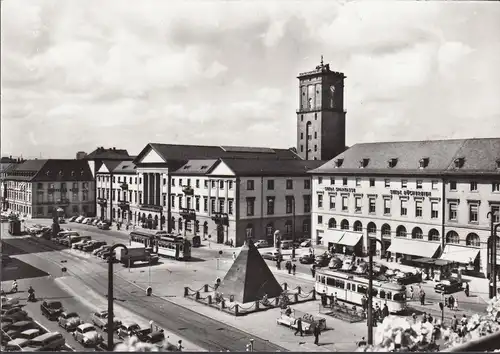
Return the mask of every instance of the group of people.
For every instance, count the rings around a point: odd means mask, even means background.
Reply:
[[[377,303],[375,307],[372,306],[372,319],[374,324],[376,324],[379,322],[383,322],[384,319],[389,316],[389,311],[387,303],[385,302],[382,308],[381,308],[379,304]],[[366,316],[368,308],[368,299],[364,294],[361,301],[362,305],[362,306],[365,316]]]

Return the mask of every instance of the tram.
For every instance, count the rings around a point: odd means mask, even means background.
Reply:
[[[141,230],[142,231],[135,231],[131,232],[129,236],[129,240],[130,246],[137,246],[135,247],[142,246],[151,249],[156,252],[156,239],[162,235],[158,235],[154,232],[150,232]]]
[[[191,259],[191,242],[187,239],[181,236],[168,235],[166,236],[161,236],[156,240],[158,248],[158,254],[161,256],[173,258],[177,260],[183,260],[185,261]]]
[[[368,278],[350,273],[325,270],[321,270],[316,271],[315,289],[318,294],[326,293],[329,296],[336,296],[338,300],[361,306],[363,296],[368,296]],[[377,304],[382,308],[386,302],[390,313],[400,313],[404,311],[407,306],[405,286],[384,281],[373,280],[373,294],[372,301],[374,308]]]

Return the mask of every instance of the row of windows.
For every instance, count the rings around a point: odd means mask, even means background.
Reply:
[[[500,183],[495,181],[491,183],[492,192],[500,192]],[[470,187],[470,191],[478,191],[478,184],[475,180],[469,183]],[[400,182],[401,189],[405,189],[408,188],[408,180],[403,178]],[[415,180],[415,189],[423,189],[423,180]],[[452,192],[457,190],[457,181],[450,181],[449,185]],[[438,188],[439,182],[438,180],[432,180],[431,183],[432,189],[435,190]],[[349,185],[349,181],[348,177],[341,177],[342,185],[347,186]],[[384,185],[387,189],[391,187],[391,179],[384,179]],[[357,187],[361,186],[362,178],[355,178],[354,180],[356,188]],[[369,178],[369,187],[375,187],[376,178]],[[335,185],[336,181],[335,177],[330,177],[330,185]],[[318,184],[323,184],[323,177],[319,176],[318,179]]]
[[[469,203],[468,222],[472,224],[477,224],[480,222],[479,203]],[[450,201],[448,204],[448,221],[458,221],[458,202],[454,201]],[[493,213],[493,220],[495,223],[500,222],[500,205],[492,205],[490,208]],[[486,219],[483,221],[487,222],[488,214],[484,215],[480,214]]]
[[[285,214],[291,214],[295,212],[295,198],[292,196],[285,196]],[[255,210],[255,198],[249,197],[246,200],[247,212],[246,216],[254,216]],[[275,215],[275,197],[267,197],[267,215]],[[303,195],[303,207],[304,213],[309,213],[311,210],[311,195]]]
[[[37,194],[37,202],[40,203],[44,202],[44,192],[42,191],[38,191]],[[67,193],[62,192],[61,191],[60,196],[57,200],[65,201],[69,201],[69,197],[68,197]],[[73,192],[72,194],[71,192],[71,201],[76,202],[80,201],[79,200],[79,195],[77,192]],[[89,196],[88,191],[83,191],[81,200],[83,201],[87,201],[89,200]],[[55,202],[53,201],[57,199],[55,198],[54,198],[54,193],[47,193],[47,201],[50,202]]]
[[[194,209],[199,212],[201,208],[200,203],[200,197],[183,196],[179,195],[180,196],[171,195],[171,208],[175,209],[177,205],[179,209]],[[226,199],[222,198],[218,198],[218,202],[216,198],[210,198],[210,212],[214,213],[218,212],[233,215],[234,211],[234,199],[227,199],[227,210],[226,207]],[[203,211],[208,213],[208,197],[203,197]],[[163,203],[166,207],[166,193],[163,196]],[[186,204],[182,203],[185,199]],[[176,197],[178,203],[176,204]]]
[[[127,177],[123,176],[123,178],[120,176],[117,177],[115,176],[112,177],[112,182],[115,183],[115,182],[122,183],[127,183]],[[96,180],[102,182],[109,182],[110,178],[109,174],[105,176],[101,175],[97,175]],[[136,177],[128,177],[128,183],[131,184],[133,180],[135,185],[136,183],[137,185],[138,178]],[[143,179],[139,178],[139,184],[141,184],[142,180]]]
[[[125,190],[125,191],[118,189],[113,189],[112,191],[111,200],[116,201],[125,201],[137,203],[138,199],[138,193],[137,191]],[[98,198],[104,198],[109,200],[109,189],[103,188],[97,188],[97,194]],[[142,196],[142,192],[139,192],[139,196]]]
[[[384,198],[383,203],[383,214],[387,216],[391,216],[392,204],[392,198]],[[439,206],[438,202],[431,201],[430,216],[433,220],[439,218]],[[415,212],[415,217],[423,217],[423,200],[414,200]],[[359,196],[355,196],[354,213],[362,213],[363,205],[363,198]],[[368,214],[376,214],[376,197],[368,197]],[[408,216],[408,199],[400,199],[400,216]],[[341,196],[341,206],[340,210],[343,212],[349,212],[349,196]],[[329,195],[329,210],[337,210],[336,195]],[[321,209],[324,207],[323,194],[318,194],[317,207]]]
[[[270,179],[268,180],[267,181],[267,190],[274,190],[275,188],[275,181],[271,179]],[[286,182],[286,188],[287,190],[291,190],[294,188],[294,184],[292,179],[287,179]],[[255,185],[254,180],[247,180],[247,190],[253,190],[255,189]],[[304,189],[310,189],[311,187],[311,182],[308,178],[303,181],[303,185]]]
[[[226,181],[222,180],[204,180],[204,188],[208,189],[209,185],[210,185],[212,189],[214,189],[218,187],[220,189],[224,189],[225,187],[224,186],[226,182],[227,184],[227,189],[232,190],[233,188],[233,181],[231,180]],[[195,188],[200,188],[200,180],[196,178],[195,183]],[[178,181],[178,185],[180,186],[184,186],[183,182],[183,178],[179,178]],[[176,179],[172,177],[171,182],[171,186],[176,186]],[[187,177],[187,183],[186,185],[191,187],[191,179]],[[165,179],[164,182],[165,184]]]

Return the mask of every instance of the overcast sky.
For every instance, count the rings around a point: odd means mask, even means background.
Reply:
[[[347,145],[359,142],[500,136],[500,4],[492,2],[383,2],[279,1],[185,2],[141,0],[2,0],[2,32],[2,154],[70,158],[79,150],[90,152],[97,146],[126,148],[135,155],[149,142],[198,144],[290,147],[296,145],[296,110],[298,106],[298,73],[315,69],[322,53],[332,69],[346,73]]]

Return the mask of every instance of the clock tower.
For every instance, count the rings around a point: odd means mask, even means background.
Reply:
[[[344,81],[346,77],[343,73],[330,70],[329,64],[323,64],[323,56],[320,64],[315,70],[299,74],[299,109],[297,109],[297,153],[305,160],[330,160],[345,150],[345,137],[346,133],[344,103]]]

